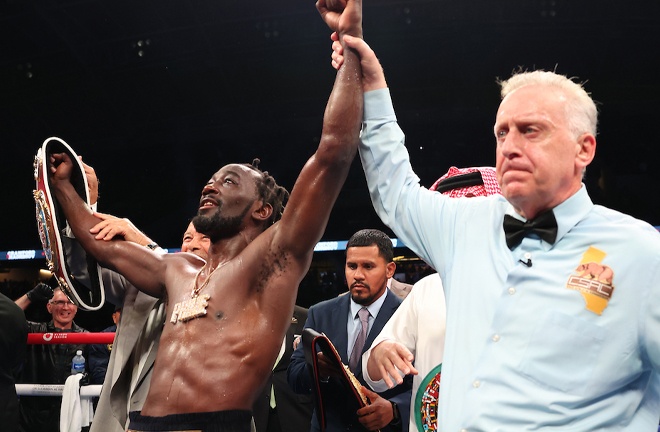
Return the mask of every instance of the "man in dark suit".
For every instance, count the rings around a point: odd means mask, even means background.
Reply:
[[[356,232],[347,243],[345,271],[349,294],[322,302],[310,308],[305,326],[325,334],[335,346],[344,364],[348,365],[355,376],[363,386],[361,359],[362,355],[401,303],[400,299],[386,288],[388,279],[392,277],[396,268],[393,258],[392,242],[386,234],[378,230],[368,229]],[[321,386],[328,386],[322,391],[330,393],[336,390],[338,394],[325,397],[326,427],[327,432],[342,431],[366,431],[380,430],[384,432],[402,431],[407,432],[411,393],[411,382],[407,380],[399,386],[379,394],[363,389],[371,404],[357,411],[357,415],[342,409],[343,400],[346,396],[341,393],[341,386],[337,384],[337,371],[332,370],[319,353],[319,375],[323,377]],[[297,347],[292,356],[288,372],[288,382],[297,393],[311,394],[313,386],[311,366],[306,363],[302,345]],[[321,431],[316,412],[314,412],[310,431]],[[366,336],[360,341],[362,332],[366,332]]]
[[[113,344],[111,343],[107,344],[93,344],[89,345],[89,359],[88,359],[90,374],[90,384],[103,384],[106,375]],[[112,325],[102,330],[103,333],[117,333],[117,327],[121,314],[121,306],[117,306],[111,316],[113,323]]]
[[[253,406],[253,416],[257,432],[304,432],[309,431],[310,423],[314,406],[312,395],[294,393],[288,384],[287,379],[287,369],[294,349],[293,342],[296,337],[302,334],[303,326],[307,318],[307,309],[296,305],[294,311],[289,328],[285,336],[281,350],[272,373],[263,389],[262,393]]]
[[[26,353],[26,346],[28,327],[22,310],[4,294],[0,293],[0,340],[0,423],[2,431],[13,432],[18,431],[19,419],[19,408],[15,385],[15,380],[19,367],[23,363]]]

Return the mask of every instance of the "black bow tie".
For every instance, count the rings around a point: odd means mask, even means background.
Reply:
[[[505,233],[507,246],[511,249],[517,246],[523,239],[527,235],[531,233],[535,233],[542,239],[551,244],[555,242],[557,234],[557,222],[551,209],[541,214],[531,221],[523,222],[509,215],[504,216],[503,226]]]

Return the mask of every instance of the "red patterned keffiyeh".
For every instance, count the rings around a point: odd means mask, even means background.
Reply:
[[[452,166],[446,174],[441,177],[431,186],[430,190],[434,191],[438,191],[453,198],[466,197],[486,196],[498,194],[502,194],[497,180],[495,168],[489,167],[479,167],[459,168]]]

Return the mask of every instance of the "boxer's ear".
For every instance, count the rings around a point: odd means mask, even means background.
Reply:
[[[253,217],[261,221],[269,220],[273,212],[273,208],[271,204],[265,204],[260,200],[256,202],[260,205],[253,212]]]

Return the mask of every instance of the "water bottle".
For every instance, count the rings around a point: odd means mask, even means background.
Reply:
[[[85,371],[85,359],[83,355],[82,354],[82,350],[77,350],[76,354],[73,358],[72,362],[71,373],[72,374],[84,373]]]

